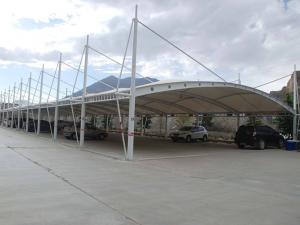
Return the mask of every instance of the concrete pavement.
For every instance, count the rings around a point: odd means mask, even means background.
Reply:
[[[195,143],[190,145],[183,143],[171,143],[158,140],[137,139],[138,160],[131,162],[120,160],[121,157],[108,157],[117,152],[114,145],[110,145],[110,139],[103,143],[87,142],[88,149],[80,149],[71,143],[64,141],[54,143],[48,139],[0,127],[0,224],[10,225],[65,224],[121,224],[166,225],[171,224],[190,225],[195,224],[212,225],[300,225],[300,153],[273,149],[261,151],[251,150],[237,150],[235,146],[206,143]]]

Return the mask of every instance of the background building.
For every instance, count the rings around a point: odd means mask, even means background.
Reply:
[[[291,75],[291,77],[288,81],[286,86],[285,86],[279,91],[272,91],[271,90],[270,95],[276,98],[282,100],[280,101],[285,101],[286,99],[286,94],[292,94],[293,92],[293,78]],[[300,71],[296,71],[296,72],[298,87],[299,89],[300,79]]]

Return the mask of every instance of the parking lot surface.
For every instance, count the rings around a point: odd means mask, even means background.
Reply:
[[[119,136],[111,135],[106,141],[88,141],[85,148],[80,149],[74,141],[62,139],[54,142],[45,135],[38,136],[0,127],[0,224],[11,225],[39,225],[44,224],[77,225],[108,224],[179,225],[284,225],[300,225],[300,152],[293,152],[276,149],[269,149],[261,151],[249,149],[239,150],[234,145],[213,143],[173,143],[166,140],[138,137],[136,141],[135,160],[130,162],[123,160],[121,140]]]

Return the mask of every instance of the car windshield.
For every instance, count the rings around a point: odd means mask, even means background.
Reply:
[[[240,132],[253,132],[254,131],[254,127],[252,126],[240,126],[239,131]]]
[[[272,133],[276,132],[273,128],[266,126],[257,126],[256,129],[258,131],[267,132],[268,133]]]
[[[189,131],[194,127],[189,126],[185,126],[179,129],[181,131]]]

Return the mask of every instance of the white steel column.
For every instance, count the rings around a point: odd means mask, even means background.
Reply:
[[[168,137],[168,114],[166,114],[165,117],[165,135],[164,136],[166,140]]]
[[[89,41],[89,35],[87,35],[86,45],[85,50],[85,56],[84,73],[83,89],[82,96],[82,101],[81,114],[81,118],[80,135],[80,147],[83,147],[84,143],[85,125],[85,114],[86,116],[85,107],[85,102],[86,92],[87,78],[88,60]]]
[[[55,108],[54,125],[54,130],[53,137],[55,141],[57,138],[58,122],[58,107],[59,95],[60,87],[61,71],[62,57],[62,53],[60,53],[59,65],[58,70],[57,84],[57,88],[56,103]]]
[[[237,129],[235,130],[238,130],[240,126],[240,113],[238,113],[237,116]],[[240,73],[238,73],[238,84],[241,85]]]
[[[106,115],[106,132],[110,131],[109,130],[109,118],[107,113]]]
[[[140,130],[141,128],[141,136],[144,136],[144,119],[142,114],[141,117],[141,125],[140,123],[141,127]]]
[[[297,88],[298,88],[297,81],[296,69],[296,65],[294,65],[293,82],[293,108],[295,113],[293,117],[293,140],[297,140],[298,137],[297,132],[298,134],[297,129],[298,131],[297,122],[297,96],[298,98],[297,93],[298,93]]]
[[[4,100],[3,107],[2,122],[2,126],[4,126],[5,114],[5,110],[6,106],[5,108],[6,102],[6,88],[4,92],[4,97],[3,98]]]
[[[134,140],[134,136],[135,116],[135,88],[136,68],[136,61],[137,41],[137,24],[138,26],[137,11],[138,8],[136,4],[135,11],[135,18],[133,19],[134,25],[133,49],[132,58],[132,67],[131,82],[131,86],[129,104],[129,108],[128,129],[128,140],[127,155],[126,159],[129,160],[133,160]]]
[[[40,92],[39,101],[38,116],[37,132],[37,135],[41,134],[40,133],[41,117],[41,107],[43,88],[43,83],[44,69],[44,65],[43,63],[41,74]]]
[[[160,126],[159,137],[163,136],[162,135],[162,127],[163,119],[162,115],[159,115],[160,119]]]
[[[0,113],[0,117],[1,123],[2,126],[2,120],[3,106],[3,99],[2,90],[0,95],[1,97]]]
[[[4,113],[5,101],[5,96],[4,91],[0,93],[2,93],[1,97],[2,95],[1,100],[2,103],[1,104],[2,115],[1,113],[1,126],[3,126],[4,117]]]
[[[31,74],[30,72],[30,76],[28,80],[28,97],[27,106],[26,125],[26,132],[28,132],[29,128],[29,106],[30,102],[31,88]]]
[[[9,127],[9,123],[8,125],[9,119],[9,114],[10,104],[10,100],[11,90],[9,85],[8,96],[8,100],[6,101],[8,101],[7,105],[8,103],[7,107],[6,122],[6,127]]]
[[[11,128],[13,128],[14,124],[14,114],[15,100],[15,96],[16,84],[14,84],[13,92],[13,96],[12,109],[12,114],[11,112],[12,116],[11,123]]]
[[[20,88],[19,99],[18,115],[18,123],[17,128],[20,129],[20,123],[21,109],[22,105],[21,107],[22,103],[22,90],[23,82],[21,78]],[[23,121],[22,122],[23,124]]]

